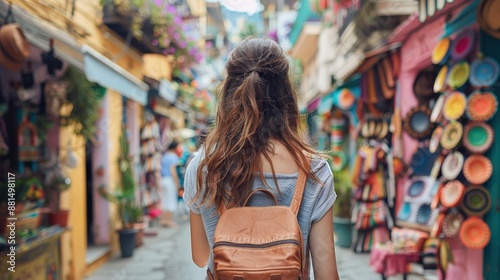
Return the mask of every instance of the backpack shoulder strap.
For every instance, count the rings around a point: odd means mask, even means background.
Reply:
[[[300,169],[299,168],[299,172],[297,181],[294,193],[290,207],[291,211],[297,216],[302,200],[303,195],[307,178],[307,174],[304,170]],[[307,169],[311,168],[310,167],[310,158],[307,158]]]

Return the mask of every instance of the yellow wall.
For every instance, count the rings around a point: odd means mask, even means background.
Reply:
[[[42,1],[30,0],[11,0],[13,4],[22,8],[36,17],[42,19],[63,30],[67,31],[70,25],[74,31],[70,32],[80,44],[87,44],[119,65],[140,79],[142,79],[143,65],[141,54],[125,45],[122,39],[116,36],[102,24],[102,12],[99,4],[100,0],[73,1],[76,5],[74,16],[70,15],[72,1],[60,0],[46,0]],[[79,156],[78,166],[70,171],[70,177],[72,181],[72,187],[62,196],[61,205],[70,209],[69,225],[72,229],[62,239],[63,279],[67,280],[72,279],[79,280],[83,279],[86,267],[86,250],[87,246],[86,233],[86,213],[85,146],[83,140],[75,138],[71,128],[61,129],[60,138],[61,143],[67,143],[70,138],[73,146],[77,148],[75,151]],[[119,181],[117,158],[119,151],[118,143],[121,132],[121,126],[122,108],[121,95],[112,91],[108,91],[110,99],[109,107],[111,120],[109,129],[110,141],[109,161],[110,175],[109,186],[114,187]],[[117,248],[116,233],[111,230],[114,252]],[[111,211],[112,216],[116,211]],[[62,145],[61,150],[66,149]]]

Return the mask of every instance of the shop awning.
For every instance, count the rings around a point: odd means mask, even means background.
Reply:
[[[126,97],[137,102],[143,106],[147,104],[147,92],[149,87],[143,82],[112,61],[90,47],[86,45],[83,45],[81,51],[84,56],[84,71],[89,81],[95,82],[106,88],[114,90]]]

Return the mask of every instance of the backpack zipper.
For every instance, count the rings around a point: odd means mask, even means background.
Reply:
[[[300,246],[299,242],[297,240],[289,239],[287,240],[281,240],[268,243],[260,244],[259,244],[237,243],[224,241],[216,242],[213,247],[214,248],[221,246],[239,247],[250,248],[265,248],[279,245],[290,244],[294,244],[298,246]]]

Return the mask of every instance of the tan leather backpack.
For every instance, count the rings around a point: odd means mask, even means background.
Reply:
[[[278,206],[277,201],[273,193],[265,189],[258,189],[253,191],[246,200],[243,207],[237,207],[226,210],[223,203],[219,210],[220,218],[215,229],[213,250],[214,264],[214,272],[208,271],[208,278],[212,280],[283,280],[308,279],[308,260],[306,250],[304,251],[302,233],[297,218],[297,214],[301,203],[307,177],[306,173],[300,170],[296,186],[290,207],[284,206]],[[260,207],[250,207],[246,206],[251,196],[257,192],[263,192],[274,200],[276,206]]]

